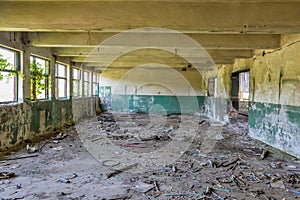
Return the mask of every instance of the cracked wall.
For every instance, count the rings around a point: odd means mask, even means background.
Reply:
[[[69,126],[83,119],[96,115],[96,112],[100,112],[100,103],[98,97],[89,97],[85,98],[81,98],[69,100],[54,100],[34,102],[22,103],[4,104],[0,106],[0,152],[30,142],[37,141],[45,137],[50,136],[63,129],[64,127]]]
[[[260,55],[253,60],[253,65],[250,70],[251,92],[249,114],[249,121],[250,135],[255,138],[295,156],[300,158],[300,151],[299,147],[300,139],[300,66],[299,68],[300,60],[300,43],[294,41],[300,37],[296,35],[296,37],[289,36],[281,40],[286,44],[280,50],[276,50],[271,52],[267,52],[264,56]]]

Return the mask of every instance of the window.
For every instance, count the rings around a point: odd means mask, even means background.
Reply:
[[[84,96],[88,96],[92,95],[90,93],[90,72],[86,71],[84,71],[84,89],[83,94]]]
[[[34,56],[30,56],[30,64],[31,84],[31,98],[35,100],[36,99],[47,99],[49,96],[49,67],[50,61],[46,59],[40,57]]]
[[[81,73],[80,69],[74,68],[73,69],[73,97],[77,97],[81,96]]]
[[[59,98],[66,98],[67,96],[67,85],[68,87],[67,80],[67,65],[62,64],[58,63],[56,65],[55,77],[56,81],[56,97]]]
[[[248,72],[243,72],[239,74],[239,86],[240,84],[239,91],[239,99],[242,101],[249,101],[249,84],[250,86],[249,82],[250,76],[249,70]]]
[[[7,48],[1,47],[0,48],[0,98],[0,102],[13,102],[18,101],[18,83],[19,79],[18,76],[18,72],[20,64],[19,60],[20,56],[20,52],[15,51]]]
[[[216,88],[217,84],[217,78],[209,78],[208,81],[208,96],[211,96],[216,97],[217,89],[216,91],[217,87]]]
[[[95,96],[98,96],[99,95],[98,88],[99,90],[98,86],[99,88],[98,79],[98,74],[93,73],[93,93],[91,93]]]

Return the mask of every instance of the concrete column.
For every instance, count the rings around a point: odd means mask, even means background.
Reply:
[[[94,71],[91,71],[90,75],[91,73],[91,80],[90,78],[91,82],[91,87],[90,85],[91,93],[92,98],[94,96],[93,93],[94,86],[93,85],[94,80],[93,77],[95,73]]]
[[[30,101],[30,92],[31,94],[30,87],[30,56],[30,52],[28,47],[24,47],[23,58],[23,73],[24,77],[23,82],[23,96],[24,102],[29,101]]]
[[[56,85],[55,75],[56,67],[56,56],[52,56],[50,63],[50,84],[51,92],[50,97],[51,95],[51,100],[57,99],[56,98],[56,89],[55,91]]]
[[[81,97],[85,96],[84,95],[84,67],[81,66],[80,68],[81,72],[81,81],[80,79],[81,83],[81,89],[80,87],[81,93]]]
[[[68,78],[69,82],[69,94],[67,94],[71,100],[73,96],[73,63],[71,60],[69,63],[70,74],[69,72],[69,80]]]

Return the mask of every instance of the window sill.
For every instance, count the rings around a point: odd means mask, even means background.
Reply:
[[[23,103],[24,102],[0,102],[0,107],[11,106],[19,105]]]

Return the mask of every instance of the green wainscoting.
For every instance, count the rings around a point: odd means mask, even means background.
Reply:
[[[255,102],[250,102],[249,111],[249,122],[250,134],[251,136],[268,144],[279,149],[297,157],[300,158],[300,107],[276,104],[263,103]]]
[[[104,105],[107,107],[111,107],[111,111],[118,112],[136,112],[147,113],[151,112],[158,113],[182,113],[189,114],[197,112],[203,112],[204,108],[205,96],[178,96],[156,95],[117,95],[112,95],[111,106]]]

